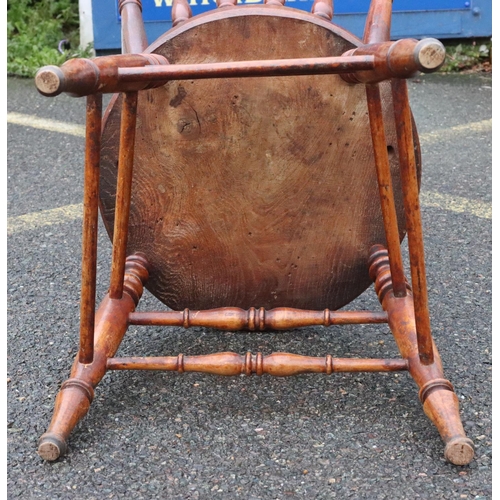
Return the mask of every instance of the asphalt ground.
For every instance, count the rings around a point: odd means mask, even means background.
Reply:
[[[8,79],[8,205],[7,480],[8,498],[79,499],[127,498],[136,499],[417,499],[492,499],[492,304],[491,299],[492,241],[491,74],[422,76],[409,82],[412,107],[422,143],[423,171],[421,194],[432,329],[447,376],[457,390],[465,430],[476,445],[476,457],[469,466],[457,467],[445,462],[440,437],[422,410],[415,384],[407,373],[306,375],[289,378],[253,377],[229,378],[198,374],[111,372],[100,382],[90,411],[70,436],[68,455],[51,464],[37,456],[37,441],[50,422],[56,393],[68,374],[77,349],[80,281],[84,101],[65,96],[50,99],[39,96],[30,80]],[[242,353],[283,351],[317,356],[392,357],[398,354],[387,325],[304,328],[288,332],[244,333],[219,332],[210,329],[130,328],[120,349],[122,355],[148,355],[199,354],[227,350]],[[98,269],[98,301],[104,296],[109,278],[110,241],[101,230]],[[351,304],[351,308],[379,308],[372,287]],[[157,309],[161,305],[146,291],[140,308]]]

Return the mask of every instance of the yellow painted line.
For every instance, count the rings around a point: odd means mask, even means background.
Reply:
[[[8,218],[7,225],[8,236],[18,232],[55,224],[70,222],[82,217],[82,204],[75,204],[15,217]],[[422,207],[436,208],[457,213],[467,213],[483,219],[492,219],[492,204],[462,197],[434,192],[421,192],[420,201]],[[82,126],[15,113],[8,113],[7,122],[84,137],[84,127]],[[420,140],[422,144],[445,140],[464,133],[484,132],[492,129],[492,119],[442,129],[421,135]]]
[[[8,218],[7,223],[7,232],[9,236],[17,232],[36,229],[45,226],[64,223],[73,221],[82,217],[83,208],[82,204],[75,204],[15,217]],[[422,208],[435,208],[456,213],[466,213],[484,219],[492,219],[492,207],[491,203],[450,195],[446,195],[436,192],[420,192],[420,203]]]
[[[420,202],[422,207],[436,208],[457,213],[469,213],[479,218],[492,219],[492,204],[490,203],[447,194],[443,194],[436,192],[420,192]],[[426,145],[432,143],[451,139],[465,133],[473,133],[488,132],[492,130],[492,119],[488,119],[438,130],[429,133],[421,134],[419,138],[422,145]]]
[[[81,137],[85,137],[85,127],[82,125],[73,124],[59,121],[42,118],[35,116],[12,112],[7,114],[7,122],[13,124],[51,131]]]
[[[85,126],[79,125],[47,119],[40,118],[36,116],[12,112],[7,114],[7,122],[9,123],[58,132],[83,137],[85,136]],[[460,134],[465,133],[484,132],[492,129],[492,119],[469,123],[422,134],[419,136],[421,144],[445,140]]]
[[[466,133],[471,133],[486,132],[492,130],[492,119],[469,123],[443,129],[440,129],[429,133],[421,134],[419,138],[422,145],[445,140],[454,138],[458,135]]]
[[[436,192],[420,192],[420,203],[422,207],[436,208],[457,213],[465,213],[473,215],[479,218],[488,219],[492,219],[492,204],[490,203],[447,194],[443,194]]]
[[[20,216],[7,218],[7,232],[9,236],[17,232],[35,229],[45,226],[69,222],[73,221],[82,217],[83,209],[83,204],[75,204],[28,214]]]

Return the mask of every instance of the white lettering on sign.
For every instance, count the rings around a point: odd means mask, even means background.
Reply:
[[[173,0],[154,0],[155,6],[155,7],[160,8],[163,6],[168,7],[172,7]],[[210,4],[209,0],[201,0],[200,4],[197,0],[189,0],[189,5],[191,6],[204,5],[210,5]],[[213,3],[216,4],[216,0],[212,0]],[[260,0],[252,0],[255,1],[262,1]],[[239,3],[240,0],[238,0]]]
[[[191,6],[206,5],[210,5],[211,3],[216,4],[218,0],[189,0],[189,5]],[[155,7],[159,8],[164,7],[172,7],[173,0],[154,0]],[[237,4],[245,4],[264,3],[264,0],[237,0]],[[312,0],[287,0],[287,3],[296,2],[296,1],[303,2],[309,2]]]

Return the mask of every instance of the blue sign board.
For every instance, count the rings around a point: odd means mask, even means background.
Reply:
[[[408,37],[418,38],[433,37],[440,39],[482,37],[490,37],[492,33],[492,0],[394,0],[391,35],[393,39]],[[92,0],[92,9],[94,40],[94,48],[98,51],[120,52],[121,42],[121,23],[118,7],[118,0]],[[370,0],[334,0],[334,22],[361,38],[363,31]],[[149,43],[151,43],[171,27],[171,12],[172,0],[142,0],[143,16]],[[193,15],[217,9],[216,0],[189,0]],[[286,0],[286,5],[301,10],[310,11],[314,0]],[[263,0],[238,0],[240,4],[255,5],[262,4]]]
[[[436,5],[438,5],[440,10],[466,10],[471,8],[470,1],[460,0],[425,0],[409,2],[408,0],[395,0],[393,4],[393,12],[410,11],[423,11],[436,10]],[[145,22],[156,21],[171,21],[171,12],[172,0],[143,0],[142,4],[143,8],[143,18]],[[348,1],[334,1],[334,6],[335,14],[349,14],[362,13],[366,14],[369,8],[370,0],[350,0]],[[215,9],[217,6],[216,0],[190,0],[189,2],[193,15],[195,15]],[[290,7],[311,12],[313,0],[286,0],[286,5]],[[264,0],[238,0],[239,4],[252,5],[262,4]]]

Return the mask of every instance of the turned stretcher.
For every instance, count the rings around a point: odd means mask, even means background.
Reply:
[[[420,72],[436,71],[446,56],[442,44],[435,39],[390,41],[391,0],[372,0],[362,41],[332,22],[332,0],[315,0],[311,14],[284,6],[284,0],[269,0],[260,6],[236,6],[236,0],[219,0],[217,10],[192,17],[187,0],[173,0],[172,12],[173,27],[148,47],[139,0],[120,0],[123,54],[68,61],[60,67],[48,66],[36,73],[36,87],[46,97],[64,93],[87,98],[80,345],[69,379],[62,384],[48,431],[39,440],[39,455],[53,461],[66,452],[68,436],[89,409],[97,385],[108,370],[195,371],[223,375],[264,374],[287,376],[303,373],[365,372],[407,370],[414,377],[425,413],[436,426],[444,442],[446,459],[459,466],[470,462],[474,456],[473,442],[465,436],[453,387],[445,377],[430,328],[419,195],[421,164],[418,136],[409,105],[406,79]],[[299,326],[388,323],[402,357],[398,359],[369,359],[319,358],[287,353],[261,354],[216,353],[199,356],[114,357],[129,325],[205,327],[234,331],[288,330]],[[96,310],[97,226],[99,209],[112,243],[109,292]],[[381,311],[352,311],[343,309],[373,283],[381,305]],[[138,307],[144,286],[166,306],[163,311],[141,311]],[[401,244],[406,236],[409,250],[410,281],[405,278]],[[103,115],[101,95],[114,94]]]

